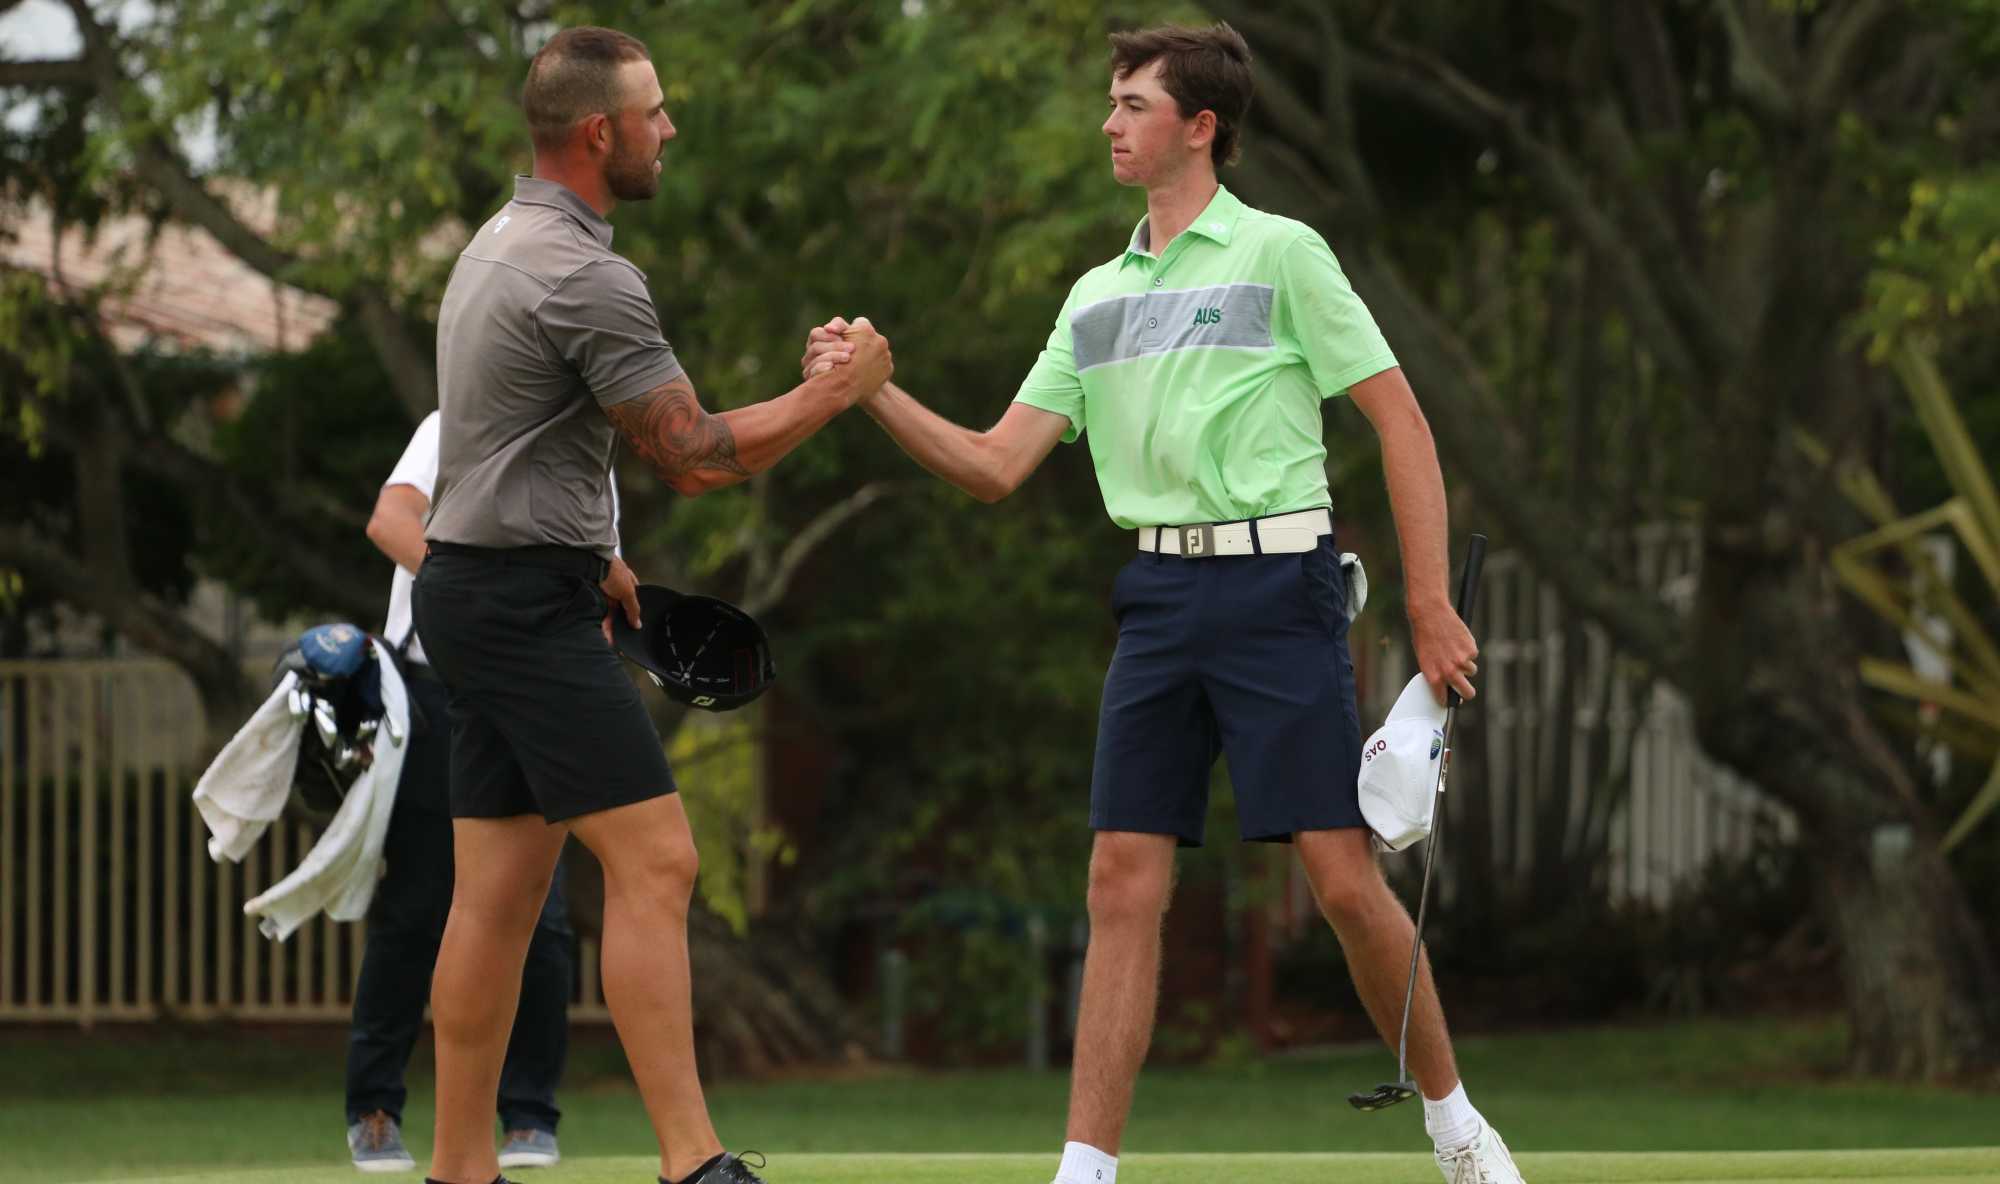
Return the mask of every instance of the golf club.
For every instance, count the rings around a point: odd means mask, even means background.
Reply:
[[[1409,1078],[1407,1067],[1407,1033],[1427,909],[1428,895],[1441,836],[1443,819],[1442,804],[1451,759],[1453,722],[1460,699],[1457,690],[1447,688],[1443,746],[1432,804],[1432,825],[1428,840],[1398,1045],[1398,1069],[1396,1081],[1377,1085],[1373,1090],[1349,1095],[1350,1104],[1362,1112],[1374,1112],[1416,1096],[1417,1084]],[[1455,606],[1460,619],[1469,623],[1476,596],[1487,539],[1483,534],[1472,534]]]

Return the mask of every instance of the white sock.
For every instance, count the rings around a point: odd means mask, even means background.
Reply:
[[[1072,1141],[1065,1144],[1054,1184],[1115,1184],[1117,1157],[1105,1153],[1087,1144]]]
[[[1424,1097],[1425,1129],[1440,1150],[1465,1146],[1479,1134],[1481,1116],[1469,1101],[1462,1082],[1448,1095],[1439,1101]]]

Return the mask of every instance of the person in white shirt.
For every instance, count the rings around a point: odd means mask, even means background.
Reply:
[[[438,472],[440,415],[434,411],[421,423],[380,492],[366,531],[371,541],[396,564],[383,639],[399,649],[413,707],[422,712],[402,771],[385,847],[386,870],[369,912],[366,944],[355,999],[346,1070],[347,1139],[355,1167],[366,1172],[409,1171],[416,1166],[399,1133],[406,1097],[404,1073],[420,1028],[451,899],[454,878],[453,833],[448,802],[450,728],[446,687],[429,667],[410,612],[413,574],[425,555],[424,529]],[[572,979],[571,936],[560,866],[529,948],[518,1011],[508,1047],[497,1102],[504,1140],[499,1159],[503,1167],[548,1166],[560,1159],[555,1134],[560,1114],[553,1097],[566,1060],[568,1009]]]

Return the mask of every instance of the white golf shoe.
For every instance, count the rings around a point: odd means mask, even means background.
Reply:
[[[1436,1162],[1448,1184],[1526,1184],[1500,1134],[1481,1118],[1478,1134],[1468,1143],[1449,1149],[1441,1149],[1436,1152]]]

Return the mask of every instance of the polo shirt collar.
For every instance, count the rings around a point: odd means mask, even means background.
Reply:
[[[1242,203],[1223,186],[1219,185],[1210,202],[1188,227],[1188,232],[1208,239],[1220,245],[1227,246],[1244,207]],[[1134,257],[1149,258],[1150,229],[1148,216],[1142,216],[1135,226],[1124,261],[1129,261]]]
[[[548,206],[568,214],[578,221],[586,231],[604,247],[609,249],[613,235],[613,226],[607,220],[572,190],[558,182],[517,173],[514,201],[523,204]]]

